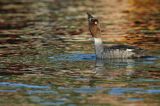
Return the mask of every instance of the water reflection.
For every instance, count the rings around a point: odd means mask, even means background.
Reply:
[[[24,88],[33,88],[37,89],[50,88],[47,86],[39,86],[35,85],[23,84],[18,83],[4,82],[0,82],[0,86],[2,87],[7,86],[11,87]]]
[[[124,103],[125,101],[130,102],[145,101],[150,94],[153,99],[150,99],[150,101],[159,101],[158,97],[153,96],[160,94],[159,85],[158,86],[159,81],[158,79],[150,78],[145,78],[146,75],[143,75],[143,71],[138,70],[144,68],[141,66],[152,65],[154,66],[159,61],[159,57],[153,58],[149,57],[144,59],[110,59],[102,60],[96,59],[95,54],[88,54],[74,53],[72,54],[63,54],[51,56],[50,55],[49,59],[52,63],[53,66],[60,65],[57,67],[53,67],[57,70],[61,67],[60,71],[49,70],[44,71],[42,75],[35,75],[27,76],[23,75],[23,81],[20,75],[18,78],[18,76],[13,80],[13,77],[1,77],[4,81],[0,83],[0,94],[6,94],[7,98],[10,95],[16,95],[13,100],[16,100],[19,96],[25,99],[30,101],[26,103],[35,103],[41,105],[48,106],[53,105],[57,106],[66,105],[75,105],[80,104],[78,105],[97,103],[96,101],[99,101],[99,103],[109,104],[113,104],[119,101],[120,98]],[[82,70],[76,70],[86,64],[92,67],[88,68],[83,67]],[[137,77],[137,72],[143,76]],[[73,68],[67,68],[68,66]],[[15,82],[11,82],[12,80]],[[4,98],[1,99],[5,100]]]
[[[107,80],[114,80],[118,78],[118,79],[125,76],[125,77],[129,79],[126,80],[133,79],[131,78],[137,76],[138,73],[141,74],[145,72],[139,71],[139,72],[136,70],[144,70],[143,67],[147,69],[147,67],[153,67],[156,63],[157,65],[157,61],[159,61],[159,57],[157,56],[147,56],[143,58],[135,59],[96,59],[96,58],[95,54],[84,54],[76,53],[74,54],[65,54],[57,55],[50,57],[49,57],[52,62],[56,62],[57,63],[59,67],[64,67],[61,69],[68,69],[68,67],[72,67],[73,71],[74,69],[76,70],[80,68],[82,68],[78,66],[83,66],[83,70],[86,70],[85,65],[87,62],[89,69],[93,71],[89,73],[94,73],[93,75],[97,77],[97,76],[102,77]],[[94,81],[94,77],[92,80],[92,77],[88,79],[89,78],[81,78],[77,76],[76,75],[78,81],[89,80],[92,82],[93,79]],[[66,71],[67,73],[67,70]]]
[[[133,74],[134,72],[134,68],[136,64],[136,60],[132,59],[108,59],[104,60],[98,59],[97,58],[94,71],[99,75],[107,76],[106,77],[106,78],[111,80],[112,78],[112,80],[115,79],[120,76],[129,76]]]
[[[34,89],[27,89],[31,87],[29,86],[31,85],[25,86],[24,85],[22,89],[20,85],[20,88],[15,82],[14,84],[12,83],[13,87],[15,85],[14,89],[12,86],[8,86],[8,89],[11,89],[12,87],[12,90],[5,90],[0,90],[0,93],[22,93],[23,95],[27,95],[27,99],[31,100],[29,101],[38,104],[42,104],[46,106],[51,105],[64,105],[68,104],[68,105],[72,104],[87,103],[87,101],[84,101],[84,98],[88,100],[97,99],[98,99],[100,95],[106,94],[103,99],[105,100],[109,99],[105,96],[111,97],[109,96],[113,96],[115,98],[112,100],[116,101],[121,98],[123,102],[124,101],[138,101],[142,101],[147,97],[142,96],[138,96],[138,97],[135,95],[150,95],[150,94],[154,95],[160,94],[160,90],[156,88],[160,86],[154,87],[146,87],[148,88],[140,87],[132,87],[128,86],[124,87],[120,87],[110,86],[106,87],[98,86],[90,86],[72,87],[64,87],[62,86],[56,87],[53,85],[52,85],[48,88],[49,87],[41,88],[37,87],[37,84],[36,87],[37,88],[33,87]],[[106,101],[106,103],[111,103],[114,101]],[[129,97],[126,95],[130,95]],[[1,85],[0,88],[2,89]],[[97,97],[94,96],[97,95]],[[123,97],[123,98],[120,97],[124,96]],[[28,84],[23,84],[26,85]],[[91,103],[93,102],[88,102]],[[7,81],[6,83],[8,83]],[[83,99],[83,103],[82,101]]]
[[[123,95],[127,93],[140,94],[160,94],[160,90],[156,89],[152,87],[150,87],[150,88],[146,90],[142,88],[111,88],[109,92],[108,93],[108,94],[113,95]]]
[[[99,17],[102,24],[103,41],[111,41],[117,44],[117,41],[124,41],[128,43],[150,49],[156,49],[154,54],[159,55],[159,30],[160,26],[159,21],[159,7],[160,3],[159,0],[93,0],[67,0],[20,0],[0,0],[0,80],[0,96],[1,94],[0,104],[6,106],[10,105],[14,106],[21,105],[33,105],[37,106],[41,105],[68,106],[75,106],[92,105],[96,106],[105,105],[114,105],[118,106],[131,105],[154,105],[159,106],[159,88],[160,76],[159,74],[160,60],[151,58],[144,60],[143,59],[137,60],[96,60],[95,55],[86,53],[93,53],[91,42],[83,42],[90,37],[86,21],[86,11],[93,13]]]

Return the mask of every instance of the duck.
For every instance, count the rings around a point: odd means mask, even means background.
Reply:
[[[88,20],[89,31],[92,37],[94,42],[94,46],[96,57],[96,58],[101,59],[109,58],[111,59],[113,58],[122,59],[139,58],[146,56],[144,54],[146,50],[143,49],[138,47],[129,45],[121,44],[116,44],[111,46],[107,45],[109,46],[103,44],[101,36],[101,31],[100,24],[98,18],[94,17],[94,16],[87,12]]]

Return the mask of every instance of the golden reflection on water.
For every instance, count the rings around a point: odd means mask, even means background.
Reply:
[[[98,61],[93,60],[89,61],[52,61],[49,57],[61,54],[78,53],[83,54],[90,53],[94,53],[94,49],[91,41],[89,41],[90,36],[88,30],[86,15],[87,11],[92,13],[99,18],[102,25],[103,40],[112,43],[127,43],[145,48],[150,50],[155,49],[155,54],[159,56],[160,23],[159,25],[160,15],[160,4],[159,0],[93,0],[76,1],[74,0],[46,0],[48,1],[38,0],[20,1],[0,0],[0,79],[0,96],[1,94],[0,104],[8,106],[9,105],[16,106],[19,104],[36,106],[40,104],[47,105],[61,105],[74,104],[78,106],[87,105],[116,105],[118,106],[139,105],[143,106],[148,105],[158,106],[159,102],[159,77],[160,79],[159,71],[160,67],[159,60],[151,61],[140,61],[136,60],[118,61]],[[46,89],[34,88],[38,86],[40,87],[45,85]]]
[[[105,2],[101,1],[101,6],[103,7],[99,10],[101,10],[100,14],[98,10],[97,15],[98,16],[100,17],[100,20],[102,24],[102,30],[104,41],[115,42],[123,42],[142,47],[143,48],[152,50],[153,49],[160,49],[159,46],[158,47],[160,40],[159,42],[160,35],[159,37],[160,31],[160,26],[159,21],[160,15],[159,17],[160,9],[158,8],[160,5],[159,1],[152,1],[146,0],[142,1],[134,0],[122,0],[118,2],[116,1],[118,0],[114,0],[109,2],[107,1]]]

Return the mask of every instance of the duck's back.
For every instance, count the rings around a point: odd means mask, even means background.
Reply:
[[[144,50],[140,48],[134,46],[124,45],[115,45],[111,46],[105,46],[104,49],[102,58],[138,58],[144,56]]]

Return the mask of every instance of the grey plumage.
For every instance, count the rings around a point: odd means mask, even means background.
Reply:
[[[134,46],[124,45],[117,45],[113,46],[109,46],[111,47],[104,46],[102,55],[104,55],[101,57],[106,58],[138,58],[144,56],[144,50],[140,48]]]

